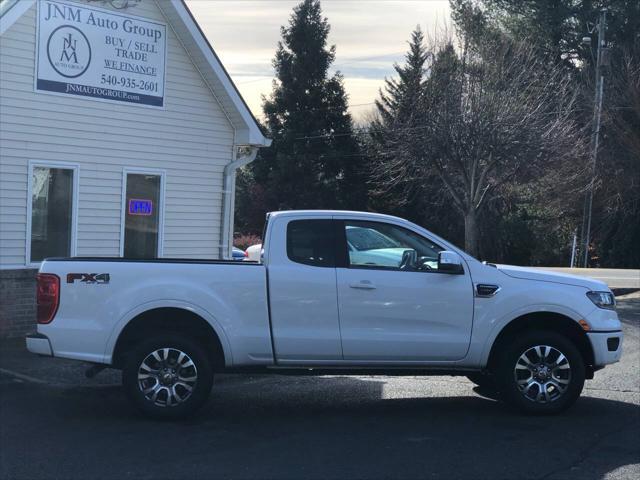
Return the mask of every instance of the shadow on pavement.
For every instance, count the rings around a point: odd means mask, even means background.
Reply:
[[[120,388],[50,387],[17,383],[3,386],[0,396],[0,424],[2,428],[2,474],[8,478],[212,478],[489,478],[602,478],[609,472],[640,461],[640,451],[635,433],[640,425],[640,411],[635,404],[583,396],[571,411],[555,417],[520,416],[497,402],[472,395],[471,384],[466,395],[430,397],[386,398],[387,392],[403,396],[403,382],[413,383],[411,379],[389,380],[384,377],[286,377],[261,376],[220,383],[203,412],[190,420],[173,423],[153,421],[140,417],[130,409]]]

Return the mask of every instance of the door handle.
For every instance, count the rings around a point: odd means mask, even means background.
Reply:
[[[371,281],[367,280],[363,280],[359,282],[354,282],[349,284],[349,287],[357,289],[361,289],[368,290],[376,289],[376,287]]]

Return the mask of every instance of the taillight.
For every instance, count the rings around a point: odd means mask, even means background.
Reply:
[[[60,287],[60,281],[58,276],[54,274],[37,274],[37,293],[36,297],[37,301],[37,324],[48,324],[53,320],[57,311],[59,305]]]

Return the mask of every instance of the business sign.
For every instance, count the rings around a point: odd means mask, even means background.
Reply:
[[[91,6],[48,0],[38,0],[36,74],[36,91],[95,98],[105,100],[163,107],[166,59],[166,24],[154,22],[142,18]]]
[[[153,211],[153,204],[152,200],[142,199],[129,199],[128,204],[128,212],[130,215],[147,216],[152,215]]]

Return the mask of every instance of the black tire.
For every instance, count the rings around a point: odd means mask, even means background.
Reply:
[[[572,406],[581,394],[585,379],[585,370],[584,359],[574,343],[563,335],[550,331],[532,331],[519,334],[505,343],[496,368],[496,383],[504,400],[522,412],[530,414],[557,414]],[[536,345],[542,354],[538,356]],[[522,386],[518,386],[518,378],[522,382]],[[558,351],[566,360],[559,356]],[[524,354],[527,359],[521,359]]]
[[[125,393],[135,406],[146,415],[158,419],[176,419],[188,417],[197,412],[208,399],[213,382],[213,371],[210,360],[202,346],[192,338],[175,333],[167,332],[139,342],[126,354],[122,376]],[[143,392],[143,387],[154,388],[150,393]],[[155,392],[157,400],[152,399]],[[159,358],[154,356],[154,351]]]
[[[495,391],[497,389],[495,381],[493,375],[481,373],[471,373],[466,376],[469,380],[477,386],[483,389]]]

